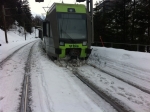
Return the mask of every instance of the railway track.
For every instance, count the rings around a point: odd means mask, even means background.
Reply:
[[[22,87],[22,93],[20,97],[21,97],[21,101],[20,105],[18,109],[19,112],[31,112],[31,110],[29,105],[30,97],[29,99],[30,91],[30,74],[29,76],[30,70],[30,63],[31,57],[30,59],[31,55],[32,49],[34,45],[37,41],[33,41],[33,42],[28,43],[24,45],[16,50],[11,54],[4,59],[0,62],[0,66],[2,69],[6,62],[8,61],[16,54],[25,47],[29,45],[33,44],[31,48],[30,47],[30,51],[26,62],[25,71],[25,73],[23,77],[25,78],[23,78]]]
[[[62,65],[60,60],[56,62],[55,60],[55,64],[59,65],[60,66],[64,65],[66,66],[62,66],[67,68],[72,71],[73,71],[73,74],[86,85],[90,88],[99,96],[107,102],[112,106],[115,107],[113,108],[119,112],[127,112],[127,111],[124,107],[120,105],[108,96],[102,91],[101,91],[95,86],[91,83],[85,78],[81,76],[81,75],[76,72],[76,67],[78,66],[75,66],[71,61],[68,65],[68,61],[65,65],[64,62]]]
[[[21,49],[27,45],[33,42],[30,42],[17,49],[17,50],[16,50],[13,53],[8,56],[6,58],[0,61],[0,67],[3,66],[6,61],[9,60],[11,57]],[[34,41],[33,41],[34,42]]]
[[[76,67],[77,67],[79,66],[74,66],[74,64],[72,63],[70,64],[69,62],[69,65],[67,61],[66,64],[62,63],[62,65],[60,60],[59,63],[60,64],[57,64],[58,62],[56,64],[60,66],[66,67],[67,68],[71,71],[73,71],[74,75],[78,78],[90,88],[98,95],[102,98],[112,106],[115,107],[113,108],[119,112],[134,112],[129,108],[127,108],[118,102],[121,102],[117,99],[114,99],[114,97],[111,97],[103,91],[101,90],[91,82],[87,79],[85,78],[87,77],[84,77],[76,72]],[[125,80],[123,80],[123,79],[113,75],[113,74],[110,73],[106,71],[102,70],[101,70],[98,68],[94,66],[91,67],[97,68],[96,69],[101,71],[102,72],[111,76],[119,80],[132,86],[133,87],[134,87],[146,93],[150,94],[150,92],[147,90],[138,86],[138,85],[132,83]],[[64,65],[66,66],[63,66]]]
[[[74,72],[74,75],[78,78],[90,88],[98,95],[102,98],[112,106],[115,107],[113,108],[119,112],[127,112],[129,111],[125,109],[127,108],[125,108],[116,102],[115,103],[114,99],[112,99],[108,96],[102,91],[95,86],[86,79],[80,75],[76,72]]]
[[[113,77],[115,77],[115,78],[120,80],[130,85],[133,86],[136,88],[148,94],[150,94],[150,91],[145,88],[139,86],[129,81],[123,79],[124,78],[118,77],[112,74],[112,73],[106,71],[98,68],[96,66],[93,65],[90,65],[91,66],[101,71],[101,72],[105,73]],[[89,65],[89,64],[88,64]]]
[[[101,90],[91,82],[87,79],[85,78],[87,77],[84,77],[76,72],[76,66],[69,66],[69,64],[67,65],[70,67],[66,67],[70,70],[73,71],[74,75],[78,78],[90,88],[97,94],[107,102],[114,107],[114,109],[118,111],[119,112],[127,112],[130,110],[128,109],[122,105],[118,103],[120,101],[116,99],[115,100],[112,96],[112,98],[107,94],[103,91]],[[120,78],[116,77],[112,74],[107,72],[107,71],[102,70],[100,71],[114,77],[115,78],[122,81],[123,82],[124,82],[144,92],[149,94],[149,91],[144,90],[146,89],[141,88],[138,86],[134,84],[130,83],[127,82],[129,81],[126,81]],[[94,67],[95,68],[99,70],[98,68]],[[130,111],[132,112],[131,109]]]
[[[21,112],[31,112],[31,109],[29,104],[30,100],[29,95],[30,97],[31,92],[31,90],[30,86],[31,88],[30,83],[31,83],[30,80],[30,73],[31,69],[30,71],[31,65],[31,57],[33,49],[33,46],[37,43],[35,42],[32,46],[29,53],[25,69],[25,72],[23,84],[22,87],[23,85],[22,89],[22,93],[21,102],[19,110]]]
[[[93,83],[89,81],[89,80],[77,73],[75,69],[76,69],[76,67],[70,66],[67,67],[67,64],[63,64],[66,65],[62,67],[66,67],[70,70],[73,71],[74,75],[78,78],[90,88],[97,94],[107,102],[114,107],[114,109],[118,111],[119,112],[130,112],[128,111],[132,112],[133,111],[128,109],[130,108],[127,108],[124,106],[120,104],[119,105],[119,100],[115,99],[114,98],[114,97],[111,98],[110,96],[103,91],[99,89],[99,88],[92,84]],[[144,90],[146,89],[141,88],[138,86],[134,84],[130,83],[129,82],[117,77],[110,73],[106,71],[102,70],[100,71],[114,77],[115,78],[121,80],[121,81],[126,83],[144,92],[149,94],[149,91]],[[59,65],[60,67],[61,63],[60,61],[58,65]],[[94,66],[93,67],[95,68],[99,70],[99,69]]]

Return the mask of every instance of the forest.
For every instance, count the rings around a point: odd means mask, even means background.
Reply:
[[[150,45],[150,0],[102,0],[96,2],[94,10],[94,41],[97,42],[101,42],[100,39],[100,35],[104,43],[105,42],[131,44],[139,44]]]
[[[16,20],[18,24],[18,26],[20,26],[24,27],[27,32],[32,33],[33,31],[32,32],[32,27],[40,24],[39,20],[40,21],[42,21],[41,17],[37,15],[38,16],[33,17],[31,12],[28,0],[23,0],[25,1],[19,0],[0,0],[0,10],[1,8],[0,13],[0,29],[3,29],[4,31],[4,21],[6,24],[6,28],[7,30],[11,29],[13,23],[14,24]],[[5,22],[4,19],[4,15],[5,17]],[[5,11],[5,15],[4,13]]]

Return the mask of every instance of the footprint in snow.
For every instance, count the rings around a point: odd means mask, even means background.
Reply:
[[[113,90],[117,91],[117,90],[114,86],[110,86]]]
[[[4,99],[5,98],[1,96],[0,99],[0,101]]]
[[[15,87],[15,91],[18,91],[20,89],[16,88]]]
[[[121,59],[124,60],[130,59],[132,57],[128,54],[124,54],[124,56],[123,54]]]
[[[121,96],[126,97],[126,95],[122,93],[118,93],[120,92],[116,93]]]
[[[105,79],[107,78],[101,77],[99,78],[101,79]]]
[[[144,101],[144,99],[141,95],[139,98],[143,101]]]
[[[148,101],[147,106],[150,107],[150,103]]]
[[[114,92],[108,88],[106,88],[107,91],[112,92]]]
[[[144,103],[140,101],[132,98],[130,96],[130,100],[135,103],[138,104],[142,104]]]
[[[107,81],[105,82],[103,83],[105,84],[109,84],[109,82]]]
[[[99,81],[102,82],[102,80]]]
[[[2,66],[1,68],[0,66],[0,70],[3,70]]]
[[[101,74],[98,74],[98,76],[101,76]]]
[[[113,80],[111,83],[112,84],[114,84]]]
[[[134,94],[130,93],[124,93],[127,95],[132,97],[136,97]]]
[[[118,87],[119,89],[125,91],[123,87]]]

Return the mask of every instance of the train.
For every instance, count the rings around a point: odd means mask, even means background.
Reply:
[[[52,57],[53,59],[64,58],[68,56],[72,59],[78,58],[81,59],[87,59],[91,53],[91,44],[92,34],[91,29],[92,31],[91,22],[91,18],[89,14],[88,14],[85,6],[81,4],[70,4],[58,3],[54,3],[49,9],[47,13],[46,17],[43,23],[42,28],[43,35],[41,36],[42,42],[42,46],[45,50],[48,56]]]

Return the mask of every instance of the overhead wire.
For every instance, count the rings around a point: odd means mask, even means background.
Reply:
[[[50,1],[50,3],[49,1],[47,8],[49,6],[51,2],[51,0]]]

